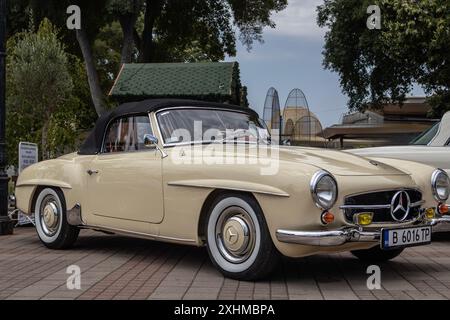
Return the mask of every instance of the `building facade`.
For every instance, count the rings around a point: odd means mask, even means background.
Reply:
[[[381,109],[373,110],[369,110],[363,113],[359,112],[344,114],[340,123],[327,128],[320,134],[328,140],[327,146],[341,149],[352,148],[394,145],[403,145],[407,144],[418,135],[432,126],[439,119],[431,119],[427,117],[428,112],[430,108],[424,97],[411,97],[406,99],[402,105],[396,104],[386,104]]]

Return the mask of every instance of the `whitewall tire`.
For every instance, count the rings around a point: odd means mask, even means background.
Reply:
[[[35,221],[37,233],[42,243],[48,247],[54,249],[62,249],[67,248],[73,245],[77,238],[79,233],[79,228],[69,225],[66,218],[66,207],[64,195],[59,189],[45,188],[40,190],[36,199],[34,212],[35,214]]]
[[[224,194],[215,199],[210,209],[207,219],[205,234],[206,234],[208,253],[213,263],[225,276],[236,279],[243,280],[254,280],[265,277],[273,271],[277,264],[279,255],[272,241],[262,212],[257,202],[251,196],[236,194]]]

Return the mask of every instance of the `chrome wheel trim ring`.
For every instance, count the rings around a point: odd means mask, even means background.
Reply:
[[[249,213],[242,208],[237,206],[232,206],[225,209],[220,215],[215,228],[215,236],[216,244],[222,256],[228,261],[232,263],[241,263],[247,259],[252,254],[255,243],[255,226]]]
[[[46,236],[51,237],[57,233],[61,218],[61,211],[56,200],[53,195],[47,195],[43,200],[40,206],[39,217],[41,224],[42,229]]]

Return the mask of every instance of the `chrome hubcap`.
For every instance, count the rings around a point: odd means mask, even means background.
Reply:
[[[56,199],[52,196],[48,196],[42,201],[40,213],[40,218],[42,229],[47,236],[52,236],[56,234],[59,225],[60,219],[60,211],[58,207]]]
[[[255,240],[255,227],[249,214],[243,209],[239,207],[230,207],[224,210],[218,220],[216,227],[216,241],[220,252],[225,259],[233,263],[240,263],[246,260],[250,256],[253,251]]]

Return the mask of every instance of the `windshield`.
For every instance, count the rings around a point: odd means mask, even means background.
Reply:
[[[439,128],[440,122],[438,122],[430,128],[426,130],[410,142],[410,145],[428,145],[431,140],[436,134]]]
[[[270,141],[270,135],[267,129],[262,123],[259,118],[251,114],[240,112],[225,110],[185,108],[187,109],[176,109],[164,111],[157,113],[157,118],[161,133],[165,144],[190,143],[196,142],[201,143],[219,142],[223,143],[230,142],[253,143],[261,143],[268,144]]]

